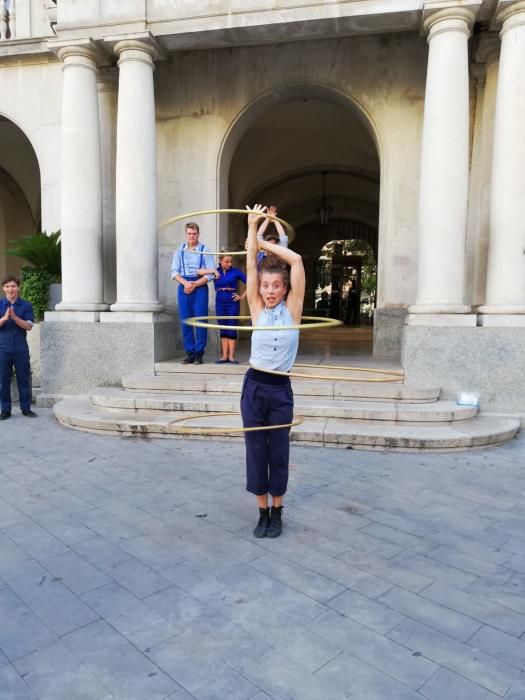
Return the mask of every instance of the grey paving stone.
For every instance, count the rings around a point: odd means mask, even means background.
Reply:
[[[250,600],[256,600],[261,603],[265,603],[275,611],[301,624],[305,623],[319,616],[325,609],[323,605],[309,597],[255,570],[248,565],[239,564],[228,574],[221,578],[225,584],[231,586],[236,593]]]
[[[118,699],[123,698],[127,700],[163,700],[180,687],[157,666],[149,660],[121,635],[113,629],[105,622],[100,620],[64,636],[61,640]]]
[[[172,585],[170,581],[157,573],[143,563],[134,558],[115,564],[110,570],[110,574],[112,578],[138,598],[143,598],[166,588]]]
[[[59,635],[63,634],[88,623],[98,618],[96,614],[48,571],[35,561],[24,561],[12,566],[8,571],[2,573],[3,577],[20,598],[41,618],[52,631]]]
[[[473,619],[418,595],[413,594],[405,590],[396,587],[391,589],[377,600],[383,604],[414,620],[421,622],[436,630],[440,631],[460,641],[467,641],[481,626],[481,622]]]
[[[93,564],[102,570],[105,571],[123,561],[130,559],[132,555],[101,537],[97,536],[92,539],[80,542],[72,545],[72,549]]]
[[[42,561],[42,565],[52,576],[52,578],[61,582],[74,593],[78,595],[83,594],[107,584],[111,582],[110,578],[75,552],[69,551],[68,553],[47,559]]]
[[[0,667],[1,667],[9,663],[8,659],[7,658],[4,653],[0,650]]]
[[[13,542],[4,534],[0,533],[0,560],[2,563],[2,567],[8,567],[12,564],[21,561],[27,560],[31,557],[26,551]]]
[[[422,592],[422,596],[483,622],[513,635],[519,638],[525,631],[525,616],[510,610],[501,605],[487,601],[473,593],[458,590],[440,582],[437,582]]]
[[[525,639],[519,639],[506,633],[492,627],[484,625],[469,641],[469,645],[503,661],[519,668],[525,671]]]
[[[3,588],[0,593],[0,647],[6,656],[11,660],[18,658],[55,641],[57,637],[24,602],[9,588]]]
[[[134,644],[141,649],[149,648],[175,635],[179,630],[172,625],[152,609],[115,582],[95,590],[82,596],[82,600]]]
[[[487,690],[457,674],[445,669],[441,669],[419,690],[422,695],[433,700],[441,700],[445,697],[460,700],[496,700],[501,697]]]
[[[319,618],[309,625],[316,635],[321,635],[327,643],[336,643],[349,653],[413,689],[416,690],[437,671],[438,666],[422,656],[416,656],[406,648],[337,612],[330,610]]]
[[[286,698],[286,700],[333,700],[347,700],[348,696],[344,691],[334,688],[323,679],[306,672],[303,667],[295,664],[275,651],[270,651],[254,659],[250,654],[229,659],[227,663],[253,684],[259,687],[272,698]]]
[[[409,688],[357,658],[345,652],[322,668],[316,675],[339,688],[351,697],[361,697],[370,700],[414,700],[420,700],[420,696]]]
[[[139,536],[131,539],[127,539],[119,541],[119,547],[133,557],[141,561],[156,572],[174,565],[183,560],[184,556],[177,552],[167,548],[150,537],[146,536]]]
[[[504,583],[509,580],[512,575],[512,571],[487,560],[480,559],[465,552],[461,552],[453,548],[446,546],[440,546],[429,554],[430,557],[477,575],[488,577],[495,583]]]
[[[21,522],[27,522],[27,518],[26,514],[2,498],[0,498],[0,529],[15,525]]]
[[[213,614],[214,610],[206,605],[197,598],[187,593],[176,585],[170,585],[169,587],[144,599],[145,604],[160,615],[176,628],[181,630],[192,624],[193,620]]]
[[[319,553],[306,557],[302,562],[304,566],[313,570],[329,578],[346,587],[351,588],[364,594],[371,598],[374,598],[380,595],[390,588],[392,584],[380,578],[332,557]]]
[[[519,676],[519,670],[484,653],[428,627],[412,620],[407,620],[387,635],[395,641],[445,667],[497,694],[504,695],[513,683]]]
[[[50,533],[67,545],[74,544],[92,538],[96,535],[92,530],[86,527],[69,515],[57,510],[50,510],[33,516],[33,520],[45,528]]]
[[[8,665],[0,668],[0,700],[39,700],[30,688],[20,676],[12,665]]]
[[[341,554],[339,559],[359,568],[367,572],[383,579],[393,585],[397,585],[414,592],[418,592],[432,583],[433,579],[429,577],[399,565],[395,560],[391,560],[383,559],[374,555],[363,549],[356,550],[352,548]]]
[[[495,584],[491,580],[487,581],[481,578],[467,588],[469,591],[489,600],[516,611],[525,615],[525,598],[520,591],[516,592],[510,586]]]
[[[176,639],[158,646],[150,652],[150,656],[158,667],[164,670],[172,678],[198,700],[222,700],[226,697],[230,700],[249,700],[259,689],[243,674],[239,673],[218,658],[208,657],[199,657],[185,651],[184,646],[178,646]]]
[[[430,532],[427,536],[428,540],[435,544],[433,550],[439,545],[446,545],[458,550],[474,556],[479,559],[484,559],[499,564],[503,564],[510,556],[505,548],[507,545],[507,541],[500,546],[493,546],[455,532],[450,532],[438,529]]]
[[[403,548],[414,552],[420,554],[426,555],[438,546],[435,542],[430,542],[422,537],[404,532],[395,528],[376,523],[373,523],[360,530],[359,534],[366,535],[395,544]]]
[[[81,512],[75,514],[76,519],[108,541],[118,544],[123,540],[140,535],[136,527],[126,524],[116,517],[98,508],[90,508],[89,510]]]
[[[325,602],[342,592],[345,588],[333,581],[295,563],[286,560],[274,555],[266,555],[250,563],[252,567],[281,582],[320,602]]]
[[[37,561],[65,553],[69,550],[66,545],[42,527],[31,521],[17,524],[6,527],[4,531],[12,540],[29,554]]]
[[[393,562],[407,568],[418,572],[434,580],[438,580],[460,589],[464,589],[479,578],[475,575],[467,573],[459,569],[426,557],[410,552],[403,552],[392,559]]]
[[[362,624],[379,633],[385,634],[394,628],[405,619],[404,616],[390,609],[386,606],[371,600],[357,592],[348,590],[342,593],[326,603],[331,608]]]
[[[61,643],[58,642],[14,662],[14,666],[24,680],[41,700],[93,700],[97,700],[109,692],[89,669]]]
[[[427,500],[449,506],[458,510],[466,512],[474,512],[480,507],[478,503],[456,496],[443,492],[438,489],[426,488],[418,492],[418,496]]]
[[[525,677],[516,681],[515,682],[505,696],[505,700],[523,700],[525,697]]]

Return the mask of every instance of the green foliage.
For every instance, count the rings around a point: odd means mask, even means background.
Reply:
[[[28,267],[22,268],[21,281],[21,297],[32,303],[36,321],[43,320],[45,310],[48,310],[49,288],[54,278],[49,272]]]
[[[49,235],[45,232],[40,232],[30,236],[25,236],[18,240],[9,242],[11,247],[6,252],[10,255],[22,258],[29,263],[28,269],[49,273],[52,282],[59,282],[61,277],[61,255],[60,230]]]

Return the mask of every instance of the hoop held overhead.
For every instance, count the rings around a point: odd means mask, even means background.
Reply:
[[[302,423],[304,419],[298,415],[291,423],[268,426],[246,427],[242,427],[238,428],[232,427],[205,428],[180,426],[178,432],[186,434],[211,435],[226,433],[239,433],[290,428],[298,425]],[[170,426],[179,423],[184,423],[188,421],[203,418],[223,416],[239,416],[241,412],[212,412],[208,413],[202,413],[173,420],[169,424]]]
[[[159,228],[163,228],[171,224],[181,220],[188,219],[203,215],[214,214],[241,214],[245,216],[250,213],[255,213],[268,219],[271,221],[277,221],[283,225],[287,231],[290,238],[295,235],[295,229],[290,223],[276,216],[271,216],[267,213],[248,209],[213,209],[209,210],[206,210],[191,212],[176,216],[166,220],[160,224]]]
[[[251,316],[225,316],[209,315],[185,319],[184,323],[191,326],[212,329],[218,329],[244,331],[264,331],[303,330],[317,328],[325,328],[339,326],[343,323],[336,319],[329,319],[319,320],[321,317],[313,316],[303,316],[302,319],[307,321],[307,323],[282,325],[283,326],[253,326],[229,325],[217,323],[207,323],[204,319],[246,320],[251,319]]]

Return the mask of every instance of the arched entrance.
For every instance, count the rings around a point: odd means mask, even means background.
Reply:
[[[231,129],[222,149],[219,178],[220,187],[219,198],[222,207],[243,207],[248,203],[259,202],[276,205],[281,216],[294,223],[297,235],[290,245],[303,256],[307,277],[305,313],[316,313],[319,294],[319,262],[325,245],[331,241],[346,241],[342,248],[334,251],[328,287],[330,297],[340,295],[339,305],[332,299],[332,309],[338,307],[337,315],[342,321],[353,320],[359,326],[360,313],[347,319],[348,299],[353,271],[359,272],[362,248],[369,250],[378,265],[378,246],[380,187],[380,159],[371,123],[360,109],[347,97],[331,89],[317,86],[298,86],[267,95],[255,102],[241,115]],[[229,229],[224,222],[219,233],[221,245],[242,246],[245,235],[245,223],[238,217],[229,222]],[[351,241],[361,242],[352,260]],[[347,344],[340,334],[334,335],[340,347]],[[371,353],[372,330],[369,326],[367,336]]]
[[[4,251],[9,247],[11,241],[17,241],[21,236],[33,234],[41,229],[40,172],[38,162],[33,148],[29,140],[18,126],[5,117],[0,116],[0,277],[8,273],[18,274],[23,263],[21,259],[7,255]]]

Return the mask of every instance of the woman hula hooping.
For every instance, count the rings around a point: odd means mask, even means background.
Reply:
[[[257,239],[257,225],[267,208],[256,204],[248,215],[247,266],[246,292],[253,326],[277,329],[252,332],[250,366],[245,376],[241,399],[241,411],[244,427],[256,427],[288,424],[293,422],[293,395],[289,376],[268,374],[265,370],[289,372],[294,364],[298,348],[299,330],[278,330],[278,326],[300,324],[303,307],[305,287],[305,272],[301,256],[293,251],[280,245]],[[247,490],[255,495],[259,509],[259,519],[254,531],[254,537],[276,537],[281,534],[283,500],[287,488],[289,456],[289,427],[272,430],[245,432],[247,483]],[[259,273],[256,265],[258,249],[278,259],[278,265],[265,265]],[[271,511],[269,507],[269,495],[272,499]]]

